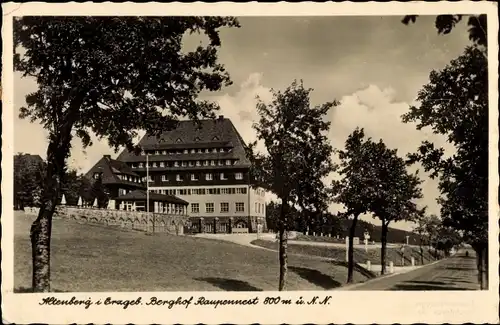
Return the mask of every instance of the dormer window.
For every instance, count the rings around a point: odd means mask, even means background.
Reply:
[[[217,149],[215,147],[212,151],[213,153],[217,153]]]
[[[210,149],[206,148],[205,151],[205,153],[209,153],[210,151]]]
[[[220,173],[220,179],[223,180],[227,180],[227,178],[226,178],[224,173]]]
[[[155,162],[153,162],[152,165],[152,167],[157,167],[157,163]]]
[[[160,167],[163,167],[161,168],[165,167],[165,163],[164,162],[160,162]]]
[[[181,164],[182,167],[186,167],[187,165],[185,161],[184,160]]]
[[[224,148],[220,148],[220,152],[223,153],[224,152]]]
[[[209,165],[209,161],[208,160],[204,160],[206,161],[203,161],[203,166],[208,166]]]
[[[143,168],[144,166],[145,165],[141,162],[140,164],[139,162],[139,168]]]
[[[176,177],[176,181],[182,181],[181,175],[177,174]]]
[[[222,166],[223,164],[223,163],[220,159],[218,162],[218,166]]]
[[[174,167],[179,167],[179,162],[177,161],[174,162]]]
[[[212,140],[213,141],[219,141],[219,138],[216,136],[214,136]]]
[[[195,140],[195,142],[199,142],[201,139],[198,137],[196,137]]]
[[[166,155],[167,153],[168,152],[164,150],[163,152],[162,150],[162,155]]]
[[[177,138],[175,142],[177,143],[181,143],[183,141],[179,138]]]
[[[196,166],[201,166],[201,162],[200,161],[196,161]]]
[[[203,152],[202,149],[198,149],[197,151],[198,153],[202,153]]]
[[[230,166],[231,164],[231,160],[226,160],[226,165]]]
[[[146,154],[145,151],[141,151],[141,155],[145,156],[144,155]]]
[[[210,164],[211,166],[215,166],[215,161],[213,160],[211,160]]]
[[[198,176],[195,174],[191,174],[191,181],[198,181]]]
[[[197,153],[196,152],[196,150],[195,149],[191,149],[191,154]]]
[[[193,167],[194,165],[192,161],[189,161],[188,165],[190,166],[188,167]]]

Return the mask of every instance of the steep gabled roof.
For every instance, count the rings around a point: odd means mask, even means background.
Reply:
[[[238,159],[240,167],[251,164],[246,156],[245,149],[245,143],[231,121],[227,118],[219,117],[218,119],[200,120],[198,124],[192,120],[183,121],[179,121],[177,128],[173,130],[165,132],[158,137],[147,134],[139,141],[139,145],[146,150],[177,149],[184,149],[207,148],[211,146],[232,148],[231,152],[223,154],[225,159]],[[138,156],[124,149],[116,159],[124,162],[145,161],[145,156]],[[183,156],[179,155],[177,160],[181,158],[188,159],[189,155]],[[201,155],[199,159],[204,159]],[[163,160],[159,158],[157,160]]]
[[[117,174],[123,174],[139,178],[140,177],[137,173],[133,172],[129,166],[125,163],[121,161],[111,159],[109,155],[104,155],[84,176],[89,179],[93,178],[94,173],[98,172],[102,172],[102,184],[125,184],[141,188],[145,186],[140,183],[132,182],[124,180],[118,178]]]

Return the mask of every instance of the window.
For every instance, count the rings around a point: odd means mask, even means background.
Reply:
[[[241,173],[236,173],[235,175],[235,179],[238,180],[244,179],[243,178],[243,174]]]
[[[195,140],[195,142],[197,142],[201,140],[199,137],[196,137]]]
[[[226,194],[231,194],[231,188],[222,188],[221,190],[221,194],[228,195]]]
[[[179,143],[183,141],[179,138],[177,138],[176,141],[176,143]]]
[[[149,175],[148,178],[148,182],[153,182],[152,176]]]
[[[198,153],[202,153],[204,151],[202,149],[198,149],[197,151]]]
[[[179,167],[179,162],[177,161],[174,162],[174,167]]]
[[[140,164],[139,162],[139,168],[143,168],[144,166],[145,165],[141,162]]]
[[[190,153],[191,151],[191,155],[192,154],[196,153],[196,150],[195,149],[191,149]]]
[[[229,203],[225,202],[221,202],[220,205],[220,211],[221,213],[225,213],[229,212]]]
[[[236,211],[237,212],[244,212],[244,202],[237,202],[235,203]]]
[[[167,151],[163,150],[165,151],[162,151],[162,154],[165,155],[167,154]]]
[[[225,151],[224,148],[220,148],[220,152],[223,153]]]
[[[227,180],[227,178],[226,178],[224,173],[220,173],[220,179],[223,180]]]
[[[168,180],[167,175],[162,175],[161,181],[163,182],[167,182]]]
[[[206,161],[203,161],[203,166],[208,166],[209,165],[209,161],[208,160],[204,160]]]
[[[211,160],[210,164],[211,166],[215,166],[215,161],[213,160]]]
[[[191,174],[191,181],[198,181],[198,176],[195,174]]]
[[[213,153],[217,153],[217,149],[215,148],[213,149],[212,150]]]
[[[165,163],[164,162],[160,162],[160,166],[161,168],[165,167]]]
[[[141,155],[145,155],[145,152],[143,151],[141,151]]]
[[[194,213],[199,213],[199,203],[192,203],[191,206],[191,212]]]
[[[206,180],[213,180],[213,175],[211,173],[207,173],[206,176]]]
[[[214,211],[214,203],[206,203],[206,208],[205,206],[206,213],[213,213]]]
[[[188,166],[187,165],[187,164],[184,160],[182,163],[181,161],[181,166],[184,167]]]
[[[255,206],[255,212],[258,212],[258,204],[256,201]]]
[[[210,150],[207,148],[205,149],[205,153],[209,153]]]
[[[200,161],[196,161],[196,166],[201,166],[201,162]]]
[[[176,177],[176,181],[182,181],[182,179],[181,175],[177,174]]]
[[[221,160],[218,161],[218,166],[222,166],[223,165],[223,161]]]
[[[157,163],[155,162],[153,162],[152,165],[152,167],[157,167]]]
[[[184,149],[183,153],[186,154],[188,154],[189,153],[188,149]]]
[[[161,193],[165,195],[167,194],[167,190],[161,190]]]
[[[236,194],[245,194],[247,193],[247,189],[245,188],[236,188]]]
[[[214,141],[218,141],[220,139],[216,136],[214,136],[212,140]]]
[[[229,165],[227,166],[231,165],[231,160],[226,160],[226,165]]]
[[[136,168],[136,165],[135,164],[131,164],[131,168]]]

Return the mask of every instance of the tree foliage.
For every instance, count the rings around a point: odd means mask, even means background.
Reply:
[[[487,47],[487,15],[483,14],[481,15],[470,15],[467,22],[469,35],[469,39],[477,45]],[[449,34],[453,29],[456,25],[462,21],[464,15],[452,15],[448,14],[446,15],[437,15],[435,22],[435,26],[439,34]],[[418,15],[407,15],[401,20],[406,26],[410,23],[415,23]]]
[[[95,134],[99,139],[106,138],[110,146],[116,150],[122,146],[137,152],[141,149],[133,145],[133,140],[139,130],[145,130],[154,135],[175,128],[180,117],[188,117],[195,120],[201,117],[214,117],[218,106],[211,102],[198,99],[201,91],[216,91],[231,83],[229,75],[218,61],[217,51],[221,44],[219,29],[225,27],[238,27],[238,21],[231,17],[116,17],[84,16],[72,17],[24,16],[14,19],[14,68],[24,76],[35,78],[39,88],[26,96],[26,106],[21,108],[20,117],[40,122],[49,132],[49,145],[47,151],[47,169],[40,212],[31,229],[31,238],[33,250],[33,287],[35,291],[50,291],[50,244],[52,216],[60,194],[61,182],[66,170],[66,160],[70,152],[73,134],[80,138],[84,146],[91,145],[91,133]],[[183,37],[191,33],[199,33],[207,36],[208,44],[187,52],[183,47]]]
[[[22,209],[28,206],[39,206],[42,192],[45,168],[45,164],[39,156],[20,153],[14,156],[14,205],[15,209]]]
[[[287,257],[286,252],[287,246],[285,232],[290,226],[292,206],[300,208],[302,213],[318,214],[324,212],[328,204],[328,192],[323,180],[333,169],[331,158],[333,149],[329,143],[326,134],[331,123],[324,121],[324,117],[332,107],[337,106],[336,102],[326,103],[322,105],[312,107],[310,103],[310,95],[311,89],[305,89],[301,82],[294,81],[285,91],[274,91],[272,103],[267,104],[260,100],[256,106],[260,116],[258,122],[254,124],[258,140],[263,142],[267,152],[263,153],[255,152],[256,141],[248,146],[248,156],[252,163],[252,172],[257,184],[276,194],[281,202],[281,210],[279,215],[280,253],[280,273],[279,290],[284,290],[287,268]]]
[[[410,155],[410,162],[420,162],[427,171],[431,172],[431,177],[439,178],[439,188],[442,195],[439,200],[441,207],[441,216],[446,224],[464,232],[465,239],[472,244],[487,244],[488,206],[488,87],[487,62],[480,50],[469,46],[462,55],[440,71],[431,71],[430,82],[419,92],[417,100],[421,105],[410,107],[410,111],[402,117],[404,122],[417,122],[417,128],[431,127],[434,133],[445,135],[457,152],[448,158],[443,148],[436,148],[432,142],[423,142],[417,153]]]

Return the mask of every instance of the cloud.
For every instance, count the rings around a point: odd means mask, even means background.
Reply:
[[[386,88],[382,89],[375,85],[370,85],[365,88],[343,97],[340,101],[340,105],[336,107],[331,115],[331,121],[330,138],[333,146],[337,148],[343,148],[348,135],[352,133],[356,127],[364,128],[366,135],[376,141],[382,138],[388,147],[398,149],[398,154],[403,157],[409,153],[415,151],[423,140],[427,140],[443,148],[448,152],[452,152],[453,148],[443,136],[433,134],[431,130],[425,129],[421,131],[417,130],[414,123],[405,123],[401,122],[401,115],[408,113],[409,103],[393,101],[396,95],[392,88]],[[431,180],[428,175],[421,170],[420,175],[424,182],[422,186],[424,197],[419,203],[423,205],[427,205],[430,213],[439,213],[439,207],[435,201],[439,194],[437,187],[437,180]],[[342,209],[337,204],[331,209]],[[371,217],[365,215],[365,219],[372,221]],[[412,167],[412,171],[418,168]]]

